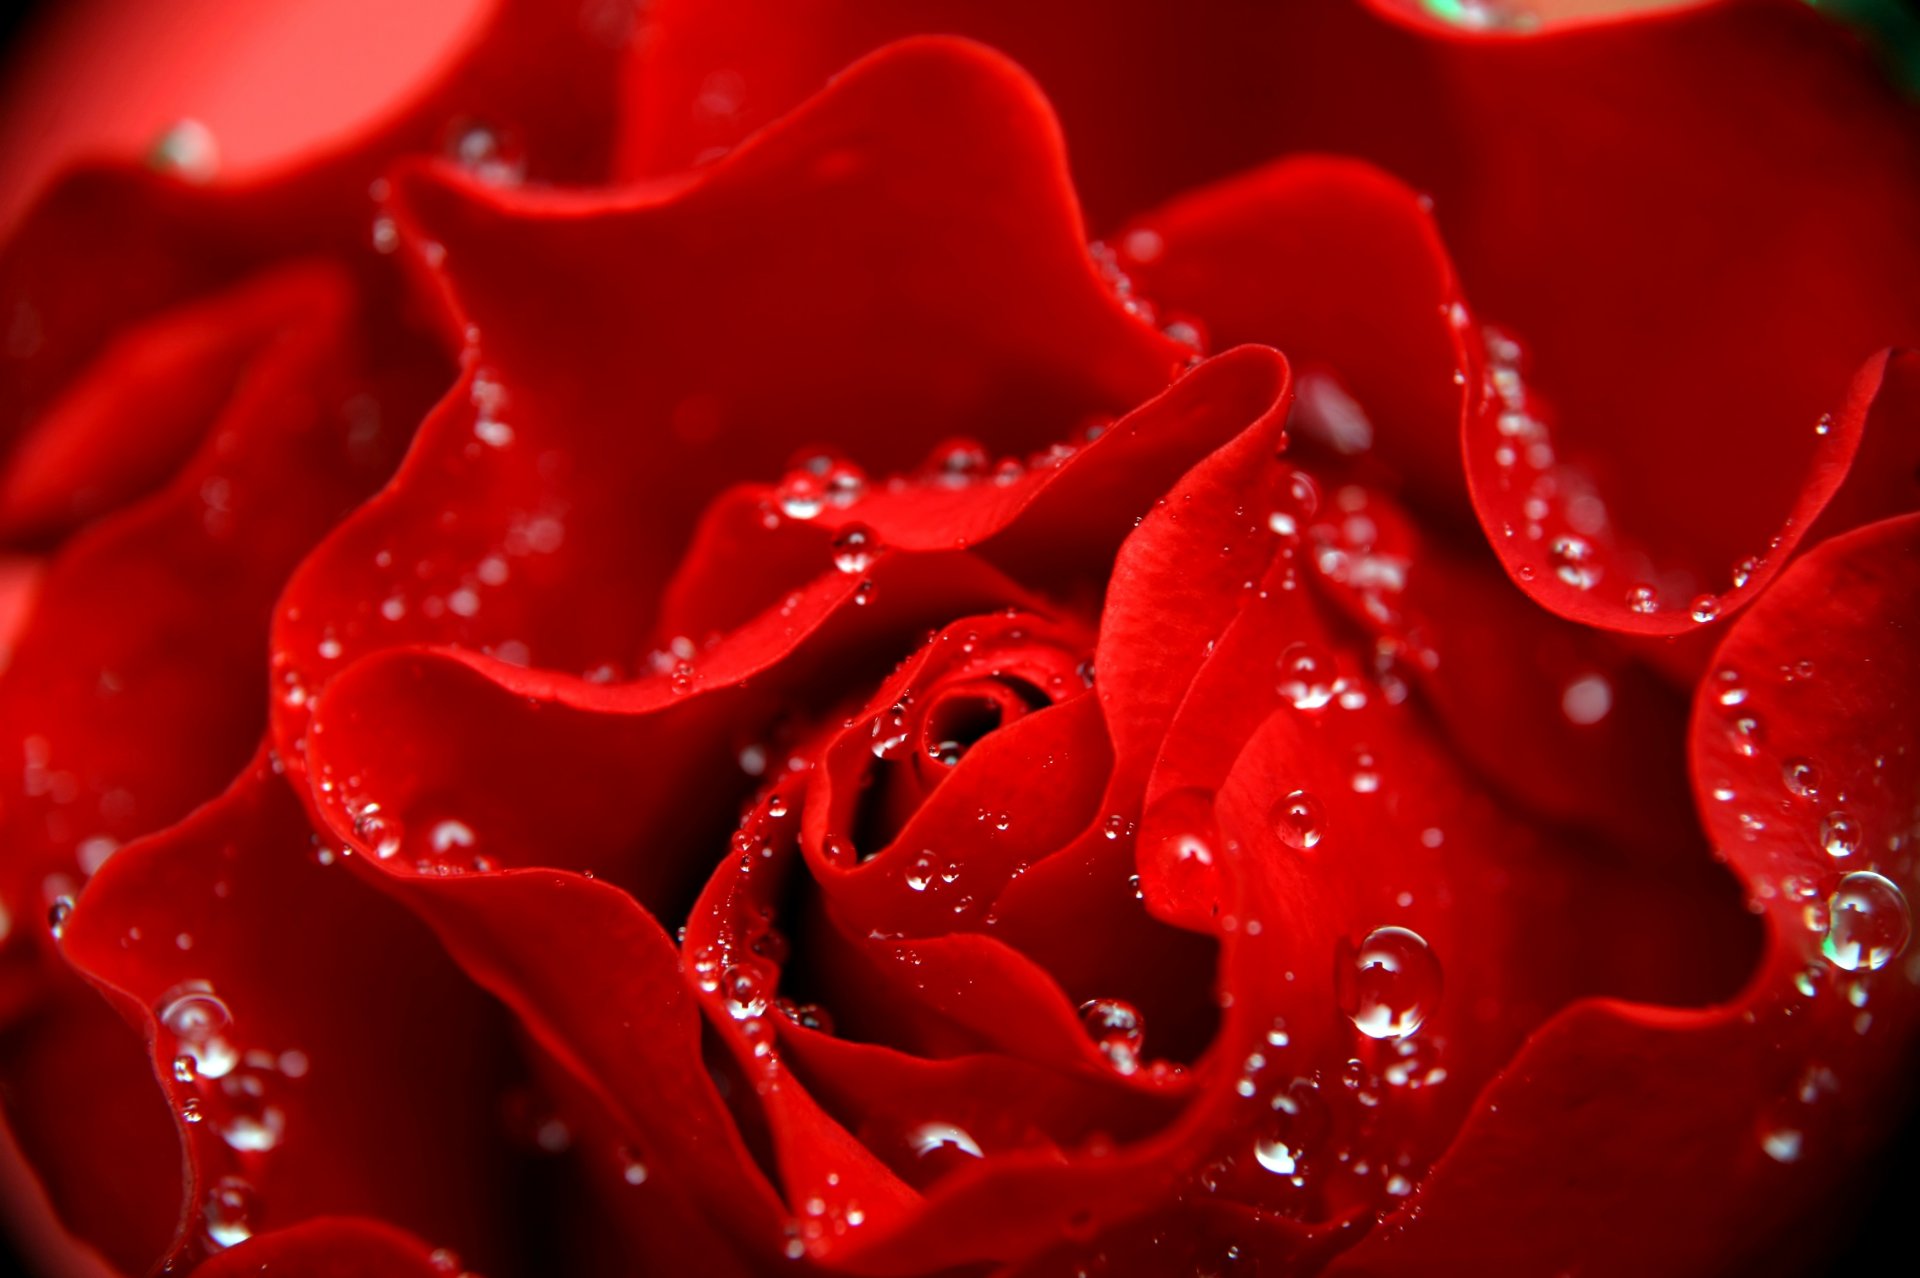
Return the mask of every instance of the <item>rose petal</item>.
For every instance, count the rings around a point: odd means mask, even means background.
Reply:
[[[356,304],[342,279],[318,268],[277,277],[275,308],[301,310],[301,320],[252,359],[193,460],[163,490],[87,530],[50,563],[0,693],[0,726],[25,752],[25,769],[9,772],[0,835],[7,849],[0,885],[11,911],[32,918],[75,889],[121,842],[171,823],[224,786],[259,741],[262,684],[235,674],[257,663],[269,608],[290,567],[383,473],[387,447],[357,431],[356,404],[405,405],[407,396],[368,374],[349,331]],[[9,983],[30,980],[26,929],[18,929],[10,947]]]
[[[120,1274],[142,1273],[166,1251],[176,1229],[181,1207],[181,1144],[155,1084],[151,1059],[121,1017],[72,971],[60,967],[39,978],[36,1005],[1,1038],[8,1090],[32,1102],[9,1107],[8,1128],[55,1217],[46,1243],[58,1254],[84,1247]],[[32,918],[18,925],[37,929],[40,921]]]
[[[1112,238],[1123,269],[1157,308],[1198,317],[1210,337],[1223,346],[1255,341],[1284,350],[1301,381],[1298,415],[1312,413],[1320,432],[1297,431],[1303,444],[1343,456],[1374,449],[1425,512],[1453,522],[1469,517],[1456,431],[1468,398],[1460,372],[1468,362],[1460,288],[1427,206],[1404,184],[1364,162],[1321,156],[1288,158],[1183,197],[1140,218]]]
[[[704,505],[742,472],[774,478],[807,439],[837,435],[872,468],[910,466],[917,440],[993,422],[995,447],[1044,447],[1064,423],[1130,406],[1164,387],[1179,349],[1126,315],[1085,258],[1052,124],[1029,82],[1001,59],[964,43],[930,41],[878,57],[698,183],[613,197],[509,194],[418,172],[403,183],[405,221],[446,251],[445,281],[462,319],[479,330],[466,386],[433,416],[395,489],[341,532],[290,588],[276,645],[296,685],[315,692],[338,662],[398,641],[455,642],[547,668],[626,672],[647,649],[659,594]],[[317,662],[296,613],[335,622],[339,647]],[[590,581],[601,604],[585,615],[569,604]],[[756,270],[737,271],[738,244],[758,244]],[[297,706],[278,734],[297,737]]]
[[[316,253],[336,254],[369,280],[392,282],[389,266],[375,251],[370,187],[397,154],[439,151],[459,122],[514,126],[535,176],[555,180],[590,180],[604,174],[614,51],[574,15],[535,0],[502,3],[468,49],[401,109],[293,167],[231,184],[193,185],[177,176],[124,164],[73,168],[38,200],[0,254],[0,314],[6,317],[9,359],[0,363],[0,438],[10,442],[126,327],[191,297],[213,292],[287,257]]]
[[[1701,1012],[1669,1012],[1602,1002],[1570,1009],[1541,1030],[1495,1083],[1422,1192],[1420,1209],[1362,1244],[1336,1272],[1369,1273],[1406,1265],[1546,1269],[1573,1262],[1666,1275],[1744,1264],[1815,1263],[1853,1166],[1887,1134],[1887,1098],[1905,1087],[1915,1042],[1916,1006],[1907,952],[1877,971],[1848,972],[1821,956],[1824,930],[1809,927],[1843,872],[1874,866],[1910,891],[1915,767],[1907,713],[1920,679],[1913,657],[1920,520],[1909,515],[1841,536],[1802,556],[1732,628],[1713,664],[1741,677],[1704,680],[1695,710],[1692,748],[1702,816],[1762,910],[1770,942],[1761,970],[1736,1002]],[[1858,851],[1834,858],[1821,824],[1841,790],[1864,835]],[[1788,760],[1816,760],[1820,803],[1791,790]],[[1494,1236],[1484,1230],[1484,1203],[1501,1202],[1504,1225]],[[1757,735],[1737,727],[1742,717],[1765,725]],[[1602,1223],[1633,1220],[1629,1232]]]
[[[332,1216],[316,1218],[254,1238],[209,1260],[195,1271],[216,1278],[250,1278],[269,1273],[278,1278],[443,1278],[459,1267],[459,1258],[447,1249],[431,1249],[416,1237],[377,1220]]]
[[[172,1104],[191,1175],[174,1255],[182,1260],[316,1215],[369,1213],[454,1244],[492,1269],[511,1255],[513,1216],[504,1210],[510,1156],[497,1110],[514,1059],[495,1009],[448,963],[427,931],[353,877],[315,837],[296,798],[264,760],[257,760],[234,788],[184,822],[118,853],[86,892],[65,929],[64,951],[146,1035],[152,1052],[146,1081]],[[462,1066],[424,1091],[416,1083],[452,1058]]]

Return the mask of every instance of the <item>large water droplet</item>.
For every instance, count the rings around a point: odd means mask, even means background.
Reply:
[[[1278,663],[1279,676],[1278,693],[1300,710],[1315,710],[1327,705],[1332,698],[1336,672],[1332,658],[1314,645],[1304,642],[1297,642],[1284,649]]]
[[[1337,990],[1342,1009],[1361,1033],[1376,1039],[1402,1038],[1417,1031],[1439,1000],[1441,989],[1441,968],[1424,938],[1409,929],[1393,926],[1373,930],[1356,949],[1343,945],[1342,961],[1337,965]]]
[[[1082,1004],[1080,1008],[1083,1024],[1109,1061],[1122,1074],[1132,1074],[1139,1068],[1139,1056],[1144,1040],[1144,1024],[1139,1012],[1130,1003],[1115,999],[1095,999]]]
[[[1720,614],[1722,606],[1720,599],[1714,594],[1704,593],[1695,597],[1690,606],[1689,614],[1694,623],[1707,624],[1717,619]]]
[[[1900,888],[1886,877],[1871,871],[1858,871],[1844,876],[1828,900],[1828,925],[1821,951],[1833,965],[1848,971],[1879,970],[1905,949],[1910,936],[1911,920],[1908,904]]]
[[[880,543],[876,534],[864,524],[852,523],[842,527],[833,539],[833,562],[839,571],[850,574],[864,573],[872,566],[880,551]]]
[[[825,507],[827,498],[826,484],[823,476],[803,467],[789,472],[776,487],[774,496],[781,512],[789,518],[802,521],[814,519]]]
[[[1805,798],[1813,798],[1818,796],[1820,778],[1816,766],[1808,759],[1795,757],[1785,760],[1782,765],[1783,779],[1787,789],[1794,795]]]
[[[1849,857],[1859,851],[1862,840],[1862,831],[1858,820],[1845,810],[1836,810],[1829,813],[1822,821],[1820,832],[1820,844],[1830,856],[1837,858]]]
[[[216,1250],[223,1250],[245,1241],[253,1235],[254,1219],[258,1209],[258,1200],[252,1187],[247,1181],[235,1176],[222,1176],[209,1190],[204,1203],[203,1231],[210,1246]]]
[[[749,965],[730,966],[723,974],[721,986],[726,1000],[726,1010],[735,1020],[748,1020],[763,1016],[768,1009],[769,1000],[766,982],[759,969]]]
[[[907,1136],[908,1145],[918,1157],[927,1159],[946,1151],[956,1152],[967,1157],[976,1159],[984,1157],[983,1151],[976,1141],[965,1129],[948,1122],[926,1122],[912,1129]]]
[[[1289,537],[1296,536],[1311,521],[1319,506],[1319,491],[1313,479],[1304,471],[1292,470],[1279,486],[1274,509],[1269,516],[1269,527],[1277,534]]]
[[[1601,574],[1592,545],[1582,538],[1571,535],[1562,535],[1554,539],[1549,548],[1549,559],[1558,577],[1567,584],[1579,590],[1590,590],[1599,580]]]
[[[147,162],[151,168],[192,183],[207,183],[217,176],[219,165],[219,149],[216,137],[204,123],[193,119],[183,119],[170,126],[154,143],[147,154]]]
[[[1306,791],[1296,790],[1285,796],[1275,804],[1272,813],[1273,826],[1278,837],[1289,846],[1302,851],[1316,847],[1323,836],[1325,825],[1324,811],[1319,801]]]
[[[189,982],[170,991],[159,1006],[158,1017],[163,1027],[183,1043],[204,1044],[220,1034],[231,1024],[231,1012],[206,982]]]

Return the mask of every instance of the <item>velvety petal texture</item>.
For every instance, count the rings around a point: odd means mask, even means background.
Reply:
[[[1920,657],[1920,115],[1833,20],[1789,0],[1719,0],[1637,13],[1363,0],[1221,5],[497,0],[398,105],[273,170],[223,180],[174,134],[148,164],[75,167],[34,202],[0,253],[0,742],[0,1041],[0,1092],[36,1257],[112,1274],[1127,1276],[1813,1272],[1841,1232],[1913,1091]]]

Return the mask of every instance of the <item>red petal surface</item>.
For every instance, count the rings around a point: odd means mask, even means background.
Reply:
[[[290,587],[275,645],[301,698],[357,653],[402,642],[453,642],[535,666],[628,676],[655,643],[656,603],[703,506],[743,474],[775,479],[807,442],[831,438],[874,469],[910,469],[928,440],[978,427],[990,449],[1023,453],[1055,441],[1062,423],[1119,412],[1163,387],[1182,350],[1126,315],[1085,258],[1052,124],[1031,84],[1005,61],[965,44],[924,42],[868,64],[725,165],[683,189],[608,197],[509,194],[418,173],[403,184],[406,224],[445,252],[444,282],[461,319],[478,330],[465,389],[433,415],[395,488],[339,532]],[[296,703],[278,729],[284,745],[298,735]],[[755,244],[756,270],[737,270],[740,244]]]
[[[343,1217],[321,1217],[252,1240],[219,1255],[194,1272],[216,1278],[444,1278],[458,1269],[460,1258],[449,1250],[432,1249],[415,1237],[378,1221]]]
[[[372,278],[390,275],[373,246],[375,206],[369,188],[398,154],[438,151],[457,140],[466,124],[513,130],[502,141],[525,153],[529,173],[545,180],[590,180],[604,173],[614,51],[572,13],[535,0],[506,0],[460,59],[388,117],[285,170],[234,183],[197,186],[175,175],[127,164],[74,168],[35,204],[0,255],[0,310],[8,319],[8,358],[0,363],[0,438],[10,443],[128,326],[186,299],[212,292],[282,258],[313,253],[338,254]]]
[[[1698,597],[1712,618],[1729,614],[1780,567],[1845,471],[1875,372],[1848,391],[1860,364],[1889,343],[1920,343],[1920,253],[1906,229],[1920,219],[1920,116],[1835,23],[1787,1],[1714,5],[1553,29],[1531,37],[1449,30],[1401,5],[1381,4],[1382,18],[1341,0],[1195,14],[1150,3],[1051,9],[1042,20],[1014,6],[736,3],[663,5],[654,38],[635,51],[622,160],[629,172],[667,172],[742,137],[864,49],[918,30],[960,30],[1004,48],[1032,70],[1059,107],[1095,226],[1290,150],[1335,150],[1367,158],[1431,193],[1477,314],[1512,328],[1528,350],[1529,414],[1552,422],[1544,490],[1523,443],[1504,467],[1498,396],[1468,426],[1466,460],[1482,522],[1522,587],[1564,616],[1640,634],[1686,633]],[[1212,287],[1229,328],[1273,289],[1254,252]],[[1576,573],[1553,548],[1569,536],[1583,543]],[[1548,504],[1547,520],[1527,515],[1528,498]],[[1835,420],[1825,437],[1812,433],[1822,412]]]
[[[23,745],[25,767],[9,773],[0,833],[7,850],[0,885],[12,910],[32,918],[77,887],[121,842],[169,824],[221,789],[257,745],[264,719],[261,653],[269,608],[291,566],[383,475],[394,445],[361,428],[365,405],[405,407],[411,396],[369,377],[350,326],[357,312],[352,293],[334,273],[318,268],[275,277],[276,309],[301,311],[301,318],[260,349],[205,429],[207,437],[191,462],[158,493],[87,530],[49,564],[0,693],[0,732]],[[9,1002],[24,998],[36,930],[20,928],[10,940]]]
[[[510,1267],[519,1217],[508,1209],[511,1162],[498,1096],[513,1081],[514,1055],[496,1009],[447,962],[427,930],[355,878],[314,835],[293,792],[260,760],[229,792],[185,821],[116,855],[83,896],[66,927],[65,952],[137,1026],[151,1048],[145,1086],[174,1109],[190,1172],[175,1255],[189,1261],[239,1238],[331,1214],[373,1214],[450,1245],[489,1268]],[[78,1141],[69,1158],[112,1147]]]
[[[1920,520],[1907,516],[1840,537],[1803,556],[1730,632],[1696,701],[1692,750],[1700,808],[1717,843],[1746,883],[1768,930],[1763,966],[1737,1000],[1706,1012],[1668,1012],[1610,1003],[1579,1006],[1546,1026],[1500,1077],[1422,1192],[1419,1212],[1359,1247],[1335,1272],[1385,1273],[1413,1263],[1435,1272],[1550,1269],[1574,1263],[1663,1274],[1811,1262],[1827,1235],[1804,1222],[1846,1209],[1847,1170],[1885,1138],[1893,1116],[1885,1104],[1910,1075],[1917,1013],[1910,947],[1884,958],[1876,971],[1849,944],[1828,947],[1859,969],[1823,957],[1832,895],[1845,873],[1879,872],[1902,894],[1914,890],[1912,812],[1920,786],[1907,711],[1920,680],[1912,636],[1920,629]],[[1889,896],[1871,896],[1845,923],[1889,924]],[[1502,1229],[1486,1231],[1486,1203],[1502,1203]],[[1904,930],[1864,933],[1893,950]],[[1646,943],[1661,948],[1683,934],[1652,931]],[[1835,810],[1854,819],[1833,838]],[[1827,848],[1857,841],[1857,849],[1837,858]]]

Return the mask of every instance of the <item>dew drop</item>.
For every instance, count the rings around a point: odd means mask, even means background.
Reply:
[[[851,523],[844,526],[833,539],[833,563],[841,573],[854,574],[865,573],[873,564],[880,550],[880,543],[876,534],[864,524]]]
[[[214,1250],[223,1250],[245,1241],[253,1235],[254,1217],[258,1209],[258,1201],[252,1186],[237,1176],[223,1176],[210,1188],[204,1203],[203,1231],[207,1241]]]
[[[1597,674],[1587,674],[1575,679],[1564,688],[1561,700],[1562,712],[1570,722],[1583,727],[1597,723],[1608,715],[1612,707],[1612,686],[1604,676]]]
[[[191,982],[170,992],[160,1005],[158,1017],[162,1026],[184,1043],[205,1044],[220,1034],[231,1024],[231,1013],[226,1005],[205,982]]]
[[[1278,662],[1279,675],[1278,692],[1299,710],[1315,710],[1327,705],[1332,698],[1335,679],[1334,663],[1330,656],[1309,643],[1296,642],[1284,650]]]
[[[182,1054],[173,1059],[171,1071],[176,1081],[185,1084],[191,1084],[195,1082],[198,1076],[197,1064],[194,1057],[188,1054]]]
[[[765,1015],[769,1005],[765,981],[758,969],[752,966],[742,965],[728,968],[722,975],[722,988],[726,1001],[726,1011],[736,1020],[750,1020]]]
[[[48,923],[50,932],[56,940],[64,936],[67,923],[74,908],[74,899],[67,895],[61,895],[54,898],[48,908]]]
[[[1340,1005],[1359,1032],[1376,1039],[1403,1038],[1417,1031],[1440,998],[1441,968],[1424,938],[1410,929],[1392,926],[1373,930],[1356,949],[1343,944],[1344,954],[1337,968]]]
[[[1625,600],[1627,608],[1636,614],[1649,615],[1659,610],[1658,594],[1654,587],[1645,583],[1638,583],[1631,586],[1626,593]]]
[[[1142,1017],[1132,1004],[1116,999],[1095,999],[1082,1004],[1080,1010],[1083,1024],[1094,1041],[1117,1071],[1123,1074],[1132,1074],[1139,1068],[1139,1056],[1144,1040],[1144,1025]]]
[[[624,1147],[619,1152],[619,1157],[622,1179],[627,1185],[636,1186],[646,1183],[649,1175],[648,1169],[635,1151]]]
[[[926,1122],[912,1129],[907,1136],[908,1145],[916,1155],[923,1159],[931,1157],[942,1151],[951,1151],[976,1159],[984,1157],[983,1151],[975,1140],[965,1129],[947,1122]]]
[[[1695,597],[1690,606],[1689,614],[1694,623],[1707,624],[1717,619],[1721,610],[1721,601],[1717,596],[1709,593],[1704,593]]]
[[[1906,948],[1912,923],[1908,905],[1899,887],[1886,877],[1871,871],[1857,871],[1844,876],[1828,900],[1828,925],[1821,951],[1832,964],[1846,971],[1879,970]]]
[[[384,816],[377,803],[367,803],[353,821],[354,834],[381,859],[389,859],[399,851],[402,845],[402,833],[398,823]]]
[[[1279,488],[1275,507],[1269,516],[1269,528],[1278,535],[1290,537],[1296,536],[1312,519],[1319,507],[1319,492],[1314,480],[1305,471],[1291,470]]]
[[[1804,758],[1794,757],[1784,761],[1782,767],[1783,779],[1787,789],[1796,796],[1806,798],[1818,797],[1820,779],[1817,768],[1811,761]]]
[[[987,470],[989,460],[985,450],[976,440],[957,438],[940,443],[929,456],[928,469],[939,482],[952,487],[964,487],[978,480]]]
[[[802,521],[814,519],[825,508],[827,497],[826,483],[823,476],[804,466],[789,472],[776,487],[775,500],[781,512],[789,518]]]
[[[1272,822],[1276,833],[1283,843],[1298,850],[1307,850],[1315,847],[1322,839],[1325,827],[1324,811],[1319,801],[1306,791],[1296,789],[1277,802],[1272,810]]]
[[[1601,574],[1591,544],[1582,538],[1571,535],[1562,535],[1553,540],[1549,548],[1549,558],[1558,577],[1568,585],[1583,591],[1591,589],[1598,581]]]
[[[1845,810],[1836,810],[1829,813],[1821,823],[1820,844],[1828,854],[1836,858],[1848,857],[1858,852],[1862,841],[1862,832],[1858,820]]]
[[[147,164],[153,169],[193,183],[207,183],[217,176],[219,165],[219,148],[215,136],[205,124],[195,119],[182,119],[175,123],[156,139],[147,154]]]
[[[1768,1156],[1781,1164],[1791,1164],[1799,1159],[1803,1142],[1803,1132],[1791,1127],[1770,1127],[1761,1133],[1761,1146]]]

